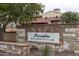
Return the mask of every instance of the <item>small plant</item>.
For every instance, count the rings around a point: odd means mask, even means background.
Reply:
[[[50,54],[50,50],[48,46],[46,45],[42,50],[42,56],[49,56]]]

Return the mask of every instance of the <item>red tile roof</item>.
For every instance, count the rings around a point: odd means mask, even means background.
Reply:
[[[34,20],[30,23],[48,23],[48,21],[53,21],[60,20],[60,19],[55,17],[51,17],[46,19],[44,18],[36,18],[36,20]]]
[[[36,18],[36,20],[33,20],[32,23],[48,23],[48,20],[44,18]]]

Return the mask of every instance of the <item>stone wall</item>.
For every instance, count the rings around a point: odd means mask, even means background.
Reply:
[[[18,43],[8,42],[0,42],[0,51],[3,51],[7,53],[7,54],[11,53],[15,55],[22,55],[20,56],[30,54],[30,50],[28,42],[27,44]],[[10,56],[10,55],[9,54],[9,56]]]
[[[54,48],[54,50],[57,50],[60,51],[61,50],[64,51],[64,50],[68,50],[68,51],[79,51],[79,24],[32,24],[32,25],[30,24],[29,25],[23,25],[23,26],[18,27],[20,30],[21,28],[25,28],[26,31],[26,39],[25,40],[28,41],[28,39],[27,39],[27,32],[51,32],[51,33],[56,33],[57,32],[57,33],[60,33],[60,38],[59,39],[60,39],[60,44],[49,44],[50,45],[52,46],[52,48]],[[35,45],[39,47],[39,45],[43,46],[44,43],[38,43],[38,42],[30,42],[31,45]],[[48,43],[47,44],[48,44]]]
[[[2,32],[1,35],[1,40],[0,41],[4,41],[11,42],[16,42],[16,32]]]

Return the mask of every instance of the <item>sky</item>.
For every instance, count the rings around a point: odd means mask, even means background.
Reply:
[[[0,0],[0,3],[18,3],[16,2],[21,3],[41,3],[45,5],[45,9],[44,12],[46,12],[52,10],[56,8],[58,8],[62,11],[60,12],[73,11],[79,12],[79,0]]]
[[[79,12],[79,0],[45,0],[47,1],[44,0],[44,2],[41,2],[45,5],[45,9],[44,12],[46,12],[50,10],[53,10],[54,8],[58,8],[62,11],[60,12],[72,11]]]

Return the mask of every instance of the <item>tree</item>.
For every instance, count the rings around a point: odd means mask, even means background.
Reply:
[[[2,31],[5,31],[6,25],[10,23],[10,22],[14,22],[17,26],[17,23],[21,24],[24,23],[30,23],[34,18],[39,16],[43,11],[44,9],[44,5],[36,3],[6,3],[4,4],[0,4],[0,29],[1,27]]]
[[[78,13],[69,11],[70,12],[66,12],[62,14],[60,18],[61,18],[63,22],[68,23],[76,23],[79,19]]]

